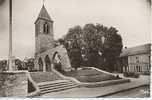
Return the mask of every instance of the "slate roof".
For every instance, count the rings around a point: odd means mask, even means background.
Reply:
[[[51,21],[52,21],[52,20],[46,9],[44,5],[43,5],[41,9],[37,19],[41,18],[44,19]],[[36,21],[37,21],[37,20],[36,19]]]
[[[125,49],[123,49],[121,55],[120,53],[120,57],[128,56],[141,54],[150,53],[151,49],[151,44],[149,43],[150,44],[146,44],[134,47]]]

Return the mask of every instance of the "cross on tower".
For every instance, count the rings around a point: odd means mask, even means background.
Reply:
[[[43,0],[43,6],[45,4],[45,0]]]

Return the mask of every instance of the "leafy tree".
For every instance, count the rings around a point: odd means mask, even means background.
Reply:
[[[104,69],[108,71],[114,71],[114,67],[115,63],[121,52],[122,47],[122,39],[120,35],[118,34],[118,30],[115,29],[117,28],[111,27],[109,28],[100,24],[95,24],[97,25],[91,24],[86,24],[82,29],[80,26],[76,26],[72,28],[70,28],[67,34],[64,39],[65,43],[66,41],[70,41],[70,43],[66,43],[69,45],[66,45],[71,62],[72,65],[81,66],[79,65],[83,63],[76,63],[81,61],[80,60],[82,61],[82,47],[86,58],[87,58],[87,66],[91,66],[100,68]],[[74,46],[75,45],[77,46]]]
[[[65,37],[66,40],[70,40],[76,38],[80,38],[82,34],[82,30],[81,26],[76,26],[74,27],[69,29],[69,30],[66,36]]]
[[[74,27],[69,29],[68,33],[67,34],[64,39],[66,42],[64,42],[65,44],[66,49],[67,47],[68,55],[69,55],[72,67],[74,67],[76,70],[79,66],[80,67],[82,59],[81,51],[81,47],[82,41],[81,40],[82,36],[81,38],[82,34],[82,30],[80,26],[76,26]]]
[[[23,70],[22,61],[19,59],[15,59],[15,66],[16,66],[18,70]]]
[[[7,69],[7,60],[1,60],[0,63],[0,73],[2,71],[6,71]]]
[[[92,24],[86,24],[83,29],[85,43],[87,44],[87,54],[89,65],[92,66],[101,68],[102,67],[106,70],[110,71],[114,71],[114,66],[116,62],[116,61],[119,56],[121,52],[122,46],[122,40],[121,36],[117,33],[118,31],[113,27],[111,27],[109,28],[99,24],[94,25]],[[105,41],[102,40],[102,37],[106,38],[105,39]]]
[[[26,70],[27,68],[29,72],[30,71],[36,70],[34,68],[34,58],[29,58],[28,60],[27,58],[27,62],[25,62],[26,66]]]
[[[72,48],[71,48],[69,53],[70,55],[72,67],[74,67],[76,70],[79,66],[80,68],[82,58],[81,55],[81,49],[77,41],[78,40],[74,40],[72,44]]]
[[[103,53],[106,60],[106,67],[108,67],[110,71],[116,70],[114,68],[115,63],[118,58],[121,52],[123,46],[122,44],[122,40],[121,36],[117,33],[118,31],[114,28],[112,27],[111,26],[105,36],[106,37],[104,47],[104,53]]]
[[[97,33],[96,26],[92,24],[86,24],[83,28],[83,34],[84,40],[86,44],[86,50],[87,54],[86,55],[88,59],[88,64],[89,66],[93,66],[96,67],[98,63],[97,64],[98,60],[98,55],[99,57],[98,52],[97,37],[98,34]]]

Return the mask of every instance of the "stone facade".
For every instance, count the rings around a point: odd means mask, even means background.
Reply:
[[[27,80],[27,72],[22,72],[16,71],[18,72],[0,72],[0,97],[26,97],[27,95],[27,83],[28,85]]]
[[[35,50],[35,55],[38,55],[36,54],[41,53],[45,51],[54,47],[53,41],[54,42],[52,38],[53,37],[51,37],[47,35],[41,34],[43,35],[39,35],[37,36],[35,42],[36,40],[36,44],[34,45],[36,45]]]

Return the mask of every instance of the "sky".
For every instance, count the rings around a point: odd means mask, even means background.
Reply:
[[[148,43],[150,43],[150,0],[45,0],[44,4],[47,10],[51,17],[54,21],[54,33],[55,39],[57,39],[61,37],[65,34],[67,33],[68,29],[74,26],[79,25],[83,27],[85,24],[90,23],[95,23],[93,24],[99,23],[104,25],[108,27],[112,26],[118,29],[120,31],[118,33],[122,36],[123,42],[124,47],[131,47]],[[23,59],[26,57],[32,57],[34,56],[35,48],[35,28],[34,23],[37,18],[41,8],[43,4],[43,0],[13,0],[13,55],[18,58]],[[9,0],[0,0],[0,59],[7,59],[8,57],[8,25],[8,19],[8,13],[8,4]]]

